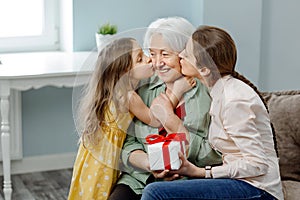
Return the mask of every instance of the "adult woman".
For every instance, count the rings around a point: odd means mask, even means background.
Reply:
[[[202,82],[210,88],[210,93],[212,100],[210,111],[212,118],[209,131],[209,141],[213,148],[221,152],[223,156],[223,164],[220,166],[201,168],[197,167],[181,156],[183,163],[179,170],[172,172],[182,175],[192,177],[197,179],[180,182],[154,183],[145,188],[142,199],[202,199],[283,199],[282,191],[279,172],[278,160],[274,146],[271,127],[267,109],[258,93],[242,81],[246,79],[234,71],[237,57],[236,48],[234,42],[228,33],[218,27],[201,26],[193,33],[192,37],[187,44],[186,49],[180,54],[183,74],[199,78]],[[172,110],[168,107],[168,100],[162,95],[161,100],[165,100],[164,104],[167,109],[168,114],[172,114]]]
[[[208,113],[210,104],[210,98],[206,87],[198,81],[195,87],[185,93],[183,99],[176,96],[177,86],[176,81],[182,76],[180,72],[181,69],[178,55],[184,48],[189,37],[194,30],[193,26],[185,19],[177,17],[159,19],[153,22],[148,28],[145,37],[145,48],[149,49],[150,53],[150,57],[160,79],[154,78],[149,82],[141,85],[138,92],[142,98],[146,105],[150,105],[153,99],[164,91],[171,99],[178,97],[177,102],[179,102],[176,109],[178,111],[174,118],[174,123],[169,126],[165,126],[166,131],[158,129],[152,128],[138,121],[127,132],[127,137],[124,144],[122,154],[122,160],[125,166],[124,171],[116,187],[112,193],[110,199],[140,199],[142,191],[147,184],[154,181],[156,178],[177,179],[177,175],[169,177],[165,171],[151,175],[145,142],[145,137],[150,134],[156,133],[163,134],[163,132],[176,132],[179,130],[186,133],[189,139],[190,145],[188,158],[197,166],[213,165],[221,163],[220,155],[210,147],[206,141],[209,122],[210,118]]]

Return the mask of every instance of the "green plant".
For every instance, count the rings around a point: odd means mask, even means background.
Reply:
[[[99,28],[97,33],[100,34],[105,35],[109,34],[112,35],[117,33],[117,26],[115,25],[109,24],[111,23],[107,23],[105,24],[100,27]]]

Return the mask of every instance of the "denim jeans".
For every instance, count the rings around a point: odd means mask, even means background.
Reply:
[[[155,182],[150,184],[146,186],[143,192],[142,200],[171,200],[192,200],[199,199],[203,200],[206,199],[210,200],[229,199],[234,199],[236,200],[241,199],[245,200],[246,199],[256,200],[261,199],[268,200],[272,200],[277,199],[268,193],[245,182],[240,180],[230,179],[194,179],[190,180],[182,180],[165,182]]]

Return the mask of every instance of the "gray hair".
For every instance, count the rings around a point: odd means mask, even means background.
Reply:
[[[172,50],[179,53],[180,52],[184,49],[188,40],[192,35],[192,34],[195,30],[195,28],[190,22],[185,19],[181,17],[168,17],[166,18],[160,18],[151,23],[148,27],[144,37],[144,42],[143,46],[146,51],[146,53],[148,53],[150,46],[150,42],[153,35],[154,34],[161,34],[164,40],[169,46]]]

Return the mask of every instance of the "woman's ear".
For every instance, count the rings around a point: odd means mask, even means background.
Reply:
[[[211,71],[210,69],[206,67],[201,67],[203,68],[199,69],[199,72],[202,77],[208,77],[210,75]]]

